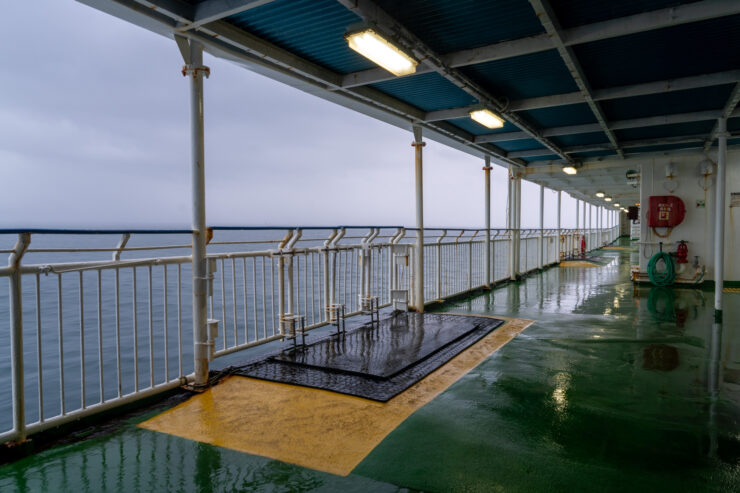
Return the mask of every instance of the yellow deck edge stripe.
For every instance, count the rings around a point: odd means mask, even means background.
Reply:
[[[533,323],[529,320],[497,316],[491,317],[506,320],[504,324],[438,369],[402,393],[385,403],[321,390],[236,376],[232,377],[179,405],[138,425],[143,428],[302,466],[339,475],[346,476],[391,432],[410,415],[434,398]],[[466,316],[486,316],[471,314],[454,314]]]

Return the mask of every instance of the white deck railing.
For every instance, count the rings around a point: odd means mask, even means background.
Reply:
[[[9,256],[9,265],[0,272],[9,282],[0,286],[0,374],[12,376],[0,388],[0,442],[20,440],[34,433],[185,384],[193,370],[192,285],[191,255],[178,255],[138,258],[143,253],[170,251],[178,253],[191,245],[171,243],[127,248],[130,233],[123,233],[116,247],[34,247],[30,234],[14,232],[18,237],[15,248],[0,252]],[[383,228],[274,228],[275,237],[245,241],[212,241],[209,245],[209,318],[219,321],[212,356],[216,357],[282,338],[279,319],[285,314],[305,315],[307,330],[327,325],[327,304],[344,304],[348,315],[360,314],[360,296],[377,296],[381,308],[391,305],[391,287],[414,293],[414,230]],[[485,271],[485,230],[425,229],[425,301],[444,300],[512,277],[510,257],[513,230],[491,230],[490,278]],[[520,230],[519,275],[559,262],[561,258],[580,254],[582,237],[588,252],[616,239],[617,228],[599,230]],[[66,254],[77,256],[108,255],[109,259],[56,261]],[[408,245],[409,258],[393,256],[393,245]],[[23,263],[39,253],[56,258],[53,262]],[[190,233],[183,231],[157,231],[173,235]]]

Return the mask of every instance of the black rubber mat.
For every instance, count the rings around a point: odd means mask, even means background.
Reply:
[[[327,390],[384,402],[416,383],[501,325],[504,321],[485,317],[476,317],[435,314],[402,313],[380,321],[379,326],[363,326],[343,336],[333,336],[314,343],[301,351],[270,356],[264,360],[241,366],[234,374],[266,380]],[[321,366],[322,359],[329,362],[328,366]]]

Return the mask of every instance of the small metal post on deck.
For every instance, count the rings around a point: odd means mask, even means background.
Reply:
[[[539,239],[538,243],[539,251],[539,268],[541,271],[544,267],[544,186],[540,184],[540,200],[539,223]]]
[[[491,227],[490,222],[491,206],[490,197],[491,199],[490,180],[490,174],[492,169],[490,163],[490,156],[487,155],[484,157],[485,161],[485,165],[483,168],[485,180],[485,227],[486,231],[485,236],[485,259],[484,263],[485,275],[484,280],[486,287],[490,287],[492,283],[491,266]]]
[[[203,47],[197,42],[192,40],[188,41],[178,36],[176,40],[185,61],[185,65],[182,70],[183,75],[190,78],[191,123],[192,237],[192,271],[194,364],[194,386],[205,386],[208,380],[209,364],[209,350],[207,336],[207,274],[206,249],[207,239],[205,203],[205,180],[203,102],[203,77],[209,77],[209,68],[203,65]]]
[[[24,233],[18,235],[17,243],[9,257],[8,265],[12,272],[9,278],[10,332],[12,379],[13,427],[18,442],[24,441],[26,437],[24,375],[23,350],[22,292],[20,262],[30,243],[30,234]]]
[[[726,118],[720,118],[718,121],[718,152],[716,197],[715,220],[714,257],[715,263],[714,267],[715,283],[715,299],[714,303],[715,311],[715,322],[721,322],[723,306],[722,302],[724,278],[724,253],[725,219],[726,164],[727,150],[727,141],[728,135]]]
[[[425,144],[422,140],[422,128],[414,124],[413,129],[414,141],[412,145],[415,149],[415,185],[416,207],[417,249],[415,260],[415,273],[416,277],[414,287],[414,304],[415,308],[419,313],[424,311],[424,238],[423,189],[423,171],[422,164],[423,148]]]

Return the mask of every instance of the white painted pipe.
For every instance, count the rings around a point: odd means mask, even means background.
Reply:
[[[540,200],[539,223],[539,236],[538,240],[539,254],[539,270],[543,269],[544,265],[544,186],[540,184]]]
[[[424,312],[424,225],[423,202],[423,148],[425,144],[422,140],[422,132],[421,127],[415,125],[413,128],[415,156],[415,188],[416,208],[417,250],[415,258],[415,272],[416,276],[414,287],[415,292],[414,299],[414,304],[417,311]]]
[[[562,191],[558,191],[557,198],[557,239],[556,237],[557,245],[557,257],[555,261],[559,263],[561,256],[561,240],[560,242],[561,234],[561,213],[562,195]]]
[[[207,239],[205,201],[204,123],[203,112],[203,80],[206,70],[203,66],[203,48],[198,42],[190,40],[190,59],[184,74],[190,78],[191,120],[191,160],[192,212],[192,271],[194,363],[194,386],[202,386],[207,383],[209,369],[207,335],[207,284],[206,249]]]
[[[719,118],[718,123],[718,156],[716,196],[714,253],[715,261],[715,299],[714,303],[715,309],[715,321],[722,322],[724,270],[724,245],[725,211],[726,169],[727,139],[728,135],[727,131],[725,118]]]
[[[484,197],[485,195],[485,223],[486,233],[485,240],[486,244],[485,249],[485,259],[484,264],[485,274],[484,281],[485,285],[490,287],[492,283],[491,274],[491,226],[490,222],[491,218],[491,186],[490,175],[491,173],[490,156],[486,155],[485,160],[484,172],[485,184]]]

